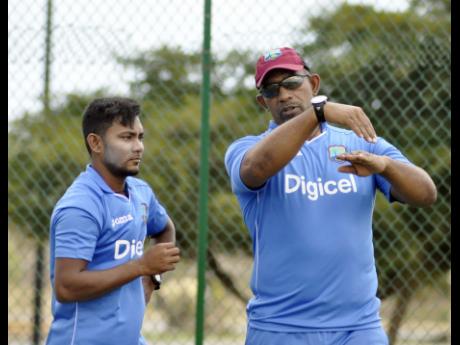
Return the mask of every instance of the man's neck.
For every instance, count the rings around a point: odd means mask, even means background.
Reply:
[[[310,141],[321,134],[322,132],[321,127],[319,124],[314,130],[311,135],[311,136],[308,137],[307,140]]]
[[[119,194],[126,195],[125,188],[125,182],[126,178],[123,178],[115,176],[106,168],[104,164],[97,160],[93,160],[92,163],[93,168],[98,172],[106,183],[115,193]]]

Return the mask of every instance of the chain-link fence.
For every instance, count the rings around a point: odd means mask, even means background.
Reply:
[[[208,209],[209,237],[205,302],[205,344],[243,344],[246,328],[245,304],[250,297],[249,280],[252,268],[251,242],[242,220],[236,199],[231,192],[223,161],[225,149],[235,138],[264,131],[270,117],[256,106],[253,74],[256,58],[271,47],[293,46],[302,52],[322,79],[322,93],[339,102],[362,106],[379,134],[394,144],[415,163],[428,171],[438,187],[438,200],[434,206],[423,209],[388,204],[381,196],[377,197],[374,219],[374,239],[384,326],[395,344],[450,344],[450,91],[451,43],[450,0],[329,1],[324,3],[310,0],[235,1],[213,0],[212,5],[210,144]],[[8,331],[10,344],[43,344],[51,321],[48,246],[49,215],[55,203],[88,161],[80,127],[82,110],[93,97],[105,95],[131,96],[142,103],[146,150],[140,176],[149,182],[175,222],[183,258],[176,271],[166,274],[161,290],[154,295],[146,313],[142,334],[153,344],[193,344],[195,335],[200,148],[200,88],[202,79],[203,2],[174,0],[129,0],[82,1],[8,0],[9,123],[8,184]]]

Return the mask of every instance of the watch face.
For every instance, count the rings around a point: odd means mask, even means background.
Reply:
[[[327,101],[327,96],[321,95],[317,95],[319,96],[316,96],[311,99],[311,103],[314,104],[322,103]]]

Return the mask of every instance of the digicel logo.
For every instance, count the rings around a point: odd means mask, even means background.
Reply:
[[[313,201],[317,200],[320,196],[329,195],[333,195],[337,193],[357,193],[357,186],[353,175],[349,173],[349,179],[344,178],[337,181],[331,180],[324,182],[319,177],[316,182],[314,181],[306,181],[304,176],[301,176],[290,174],[285,175],[285,193],[288,194],[300,191],[304,196],[306,193],[308,198]]]
[[[142,256],[143,252],[143,241],[140,241],[132,240],[131,243],[127,240],[117,240],[115,243],[115,247],[114,258],[117,260],[121,259],[129,255],[131,259],[132,258],[137,255],[138,257]]]

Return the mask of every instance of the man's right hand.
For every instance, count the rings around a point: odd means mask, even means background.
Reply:
[[[162,242],[152,246],[145,251],[143,256],[138,259],[129,261],[123,264],[104,270],[87,270],[88,261],[83,259],[63,258],[56,258],[55,279],[54,285],[57,300],[62,303],[88,300],[97,298],[118,287],[140,276],[149,276],[153,274],[160,274],[164,272],[174,270],[177,263],[180,259],[179,250],[172,242]]]
[[[338,124],[350,129],[355,132],[358,136],[363,138],[367,141],[373,143],[377,141],[376,133],[370,120],[364,112],[362,108],[355,106],[331,102],[327,102],[324,107],[325,118],[327,122]]]
[[[172,242],[167,242],[163,243],[158,243],[150,247],[144,252],[143,256],[138,260],[141,265],[145,275],[160,274],[167,271],[171,271],[175,269],[175,265],[179,262],[180,258],[180,252],[179,248],[175,246]]]

